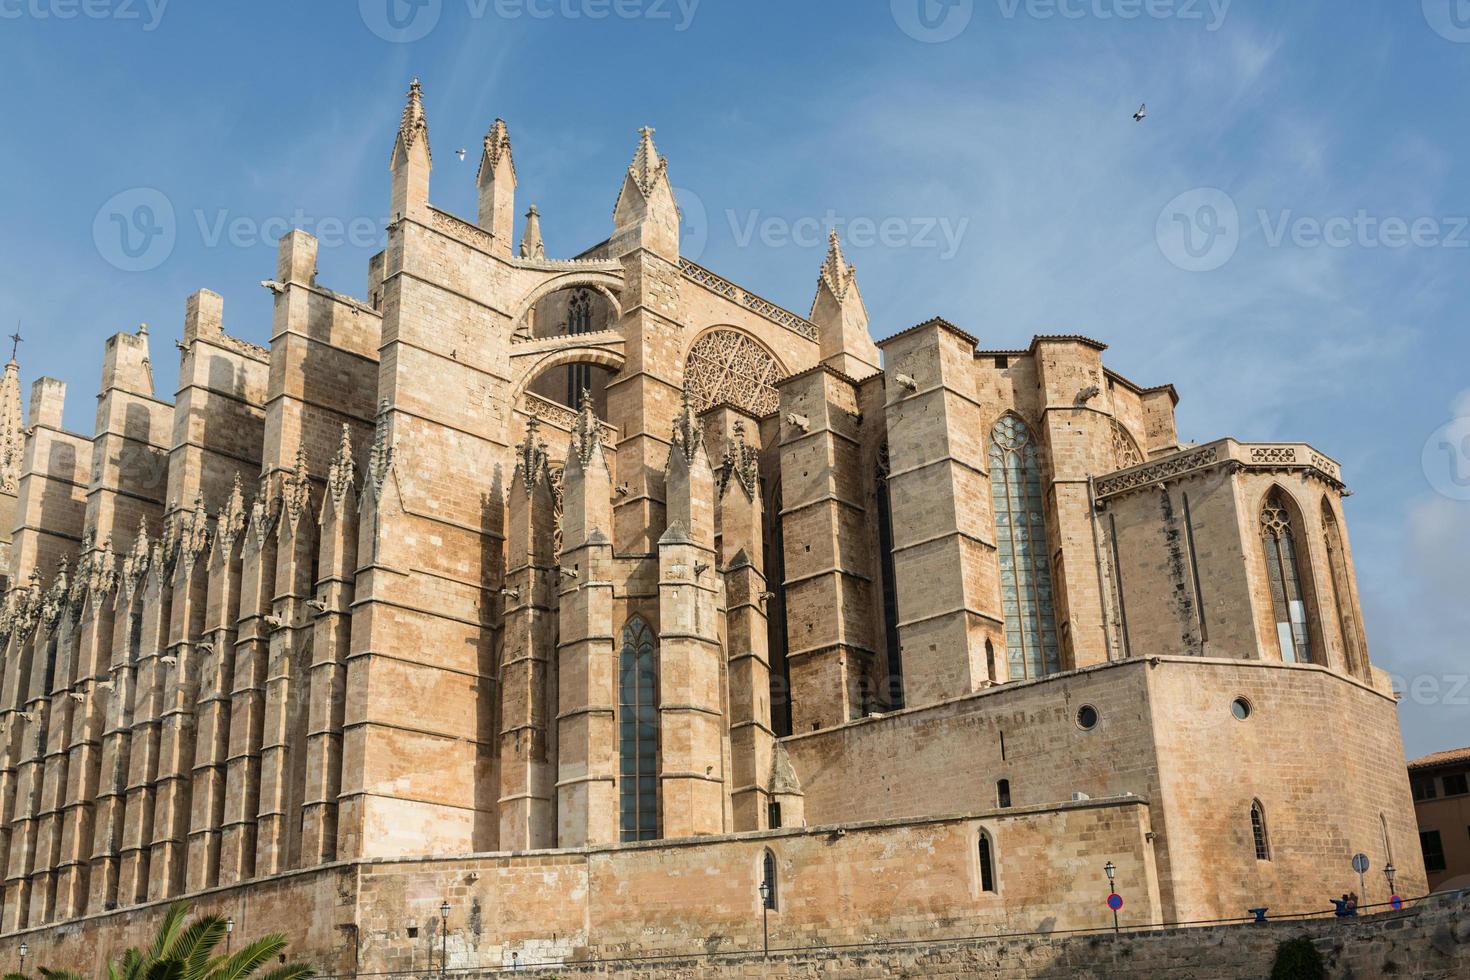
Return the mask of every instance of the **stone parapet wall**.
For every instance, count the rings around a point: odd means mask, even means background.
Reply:
[[[618,980],[728,980],[756,977],[801,980],[864,980],[877,977],[916,978],[1022,977],[1085,980],[1164,978],[1171,980],[1234,980],[1269,977],[1279,943],[1305,934],[1322,953],[1330,979],[1397,977],[1442,980],[1470,976],[1470,891],[1429,898],[1419,909],[1349,920],[1325,919],[1163,930],[1114,936],[1106,933],[1049,939],[1043,937],[917,945],[871,947],[693,959],[590,964],[584,966],[518,970],[512,975],[530,980],[595,976]],[[503,971],[455,973],[462,980],[511,974]],[[412,974],[377,975],[384,980]]]

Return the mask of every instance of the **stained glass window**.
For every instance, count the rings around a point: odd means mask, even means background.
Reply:
[[[619,708],[620,770],[620,818],[621,838],[624,842],[658,839],[657,787],[658,773],[658,722],[656,652],[654,636],[644,620],[635,616],[624,628],[620,659]]]
[[[1269,494],[1261,514],[1263,541],[1279,646],[1283,662],[1313,663],[1306,608],[1297,559],[1296,540],[1287,503],[1280,490],[1276,489]]]
[[[1041,473],[1035,440],[1025,422],[1013,414],[1006,414],[993,427],[989,454],[1005,628],[1011,680],[1043,677],[1061,670],[1041,487]]]

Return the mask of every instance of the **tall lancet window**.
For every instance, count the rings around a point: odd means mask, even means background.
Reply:
[[[1011,680],[1042,677],[1061,670],[1041,485],[1041,471],[1034,436],[1023,420],[1012,413],[1002,416],[992,430],[989,454],[1003,605]]]
[[[1348,670],[1355,675],[1368,679],[1368,669],[1354,610],[1354,603],[1343,538],[1341,530],[1330,502],[1325,497],[1322,501],[1322,517],[1336,610]]]
[[[566,334],[572,336],[592,332],[592,307],[590,295],[586,289],[576,291],[569,302]],[[582,393],[591,387],[591,366],[586,364],[573,364],[568,367],[568,396],[565,404],[580,410]]]
[[[1284,662],[1312,663],[1312,655],[1307,609],[1297,557],[1299,537],[1294,531],[1290,506],[1282,491],[1277,487],[1267,496],[1261,515],[1263,542],[1279,647]]]
[[[625,625],[620,659],[619,708],[620,782],[620,818],[621,838],[624,842],[658,839],[657,787],[658,771],[658,721],[656,648],[654,635],[643,618],[635,617]]]

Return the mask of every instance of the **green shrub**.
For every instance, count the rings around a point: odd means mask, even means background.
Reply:
[[[1326,980],[1327,976],[1322,956],[1309,938],[1304,936],[1284,941],[1278,945],[1274,964],[1270,980]]]

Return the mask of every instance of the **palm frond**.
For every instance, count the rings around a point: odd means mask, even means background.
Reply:
[[[289,965],[278,968],[263,976],[259,980],[305,980],[316,975],[314,970],[306,965]]]
[[[146,963],[150,965],[165,958],[171,951],[178,937],[184,921],[190,909],[190,904],[186,901],[179,901],[172,904],[167,911],[152,946],[146,956]]]
[[[170,958],[182,961],[186,967],[186,976],[192,978],[205,976],[205,968],[215,948],[224,940],[226,933],[226,924],[224,919],[218,916],[210,915],[197,920],[181,933],[170,953]]]
[[[206,975],[205,980],[240,980],[249,976],[285,949],[288,939],[282,934],[271,934],[254,941],[229,958],[223,965],[214,972]]]

